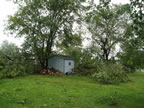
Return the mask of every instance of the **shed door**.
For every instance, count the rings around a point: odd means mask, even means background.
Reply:
[[[72,60],[65,60],[65,73],[71,73],[73,68],[74,68],[74,61]]]

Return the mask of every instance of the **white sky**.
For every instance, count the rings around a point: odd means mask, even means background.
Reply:
[[[6,20],[8,16],[9,15],[13,15],[17,9],[16,5],[11,2],[13,0],[1,0],[0,5],[0,43],[1,45],[2,41],[7,40],[10,42],[16,43],[19,47],[20,46],[22,42],[22,38],[21,40],[17,38],[17,39],[11,36],[6,36],[8,35],[4,34],[4,24],[6,24]],[[122,4],[130,3],[129,2],[129,0],[112,0],[112,3],[117,4],[121,3]]]

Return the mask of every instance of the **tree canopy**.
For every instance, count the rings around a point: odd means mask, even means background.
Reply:
[[[59,36],[68,36],[70,31],[71,33],[72,31],[73,24],[79,16],[79,11],[81,7],[81,2],[85,1],[83,0],[24,0],[22,4],[22,6],[18,1],[17,4],[19,4],[19,8],[15,15],[9,17],[8,30],[12,31],[10,32],[12,33],[16,33],[17,38],[18,37],[25,37],[25,41],[24,42],[23,47],[28,53],[32,53],[32,54],[40,63],[43,68],[47,68],[48,66],[48,62],[47,58],[51,55],[52,51],[52,46],[53,48],[56,42],[56,41],[60,41],[58,39]]]
[[[95,4],[94,0],[88,0],[90,1],[82,0],[18,0],[15,2],[18,6],[18,11],[14,15],[10,16],[8,21],[7,30],[11,33],[16,35],[16,37],[24,37],[24,42],[21,47],[22,47],[21,51],[24,58],[32,58],[36,60],[36,62],[40,64],[43,69],[48,68],[48,57],[54,54],[64,54],[68,55],[73,56],[76,62],[76,67],[84,68],[91,67],[95,70],[96,65],[111,61],[114,62],[121,60],[120,63],[127,67],[135,67],[142,66],[138,62],[134,62],[140,60],[136,57],[143,54],[143,39],[144,29],[143,11],[143,7],[144,3],[140,0],[131,0],[131,4],[120,5],[115,5],[111,3],[111,0],[99,0],[99,4]],[[83,44],[88,44],[86,48]],[[115,56],[118,54],[120,56]],[[135,47],[132,49],[130,48]],[[131,56],[128,55],[131,54]]]
[[[108,61],[112,56],[113,51],[115,51],[116,45],[123,41],[123,39],[125,35],[127,29],[127,25],[129,18],[129,14],[125,11],[121,10],[125,7],[123,6],[112,6],[108,4],[110,2],[108,2],[98,5],[95,9],[88,13],[87,20],[88,28],[90,32],[92,35],[92,48],[94,52],[95,52],[98,57],[99,55],[101,59]]]

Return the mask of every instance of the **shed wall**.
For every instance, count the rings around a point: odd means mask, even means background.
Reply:
[[[71,73],[74,68],[74,60],[65,60],[64,71],[64,73]]]
[[[64,72],[64,59],[63,59],[59,57],[55,56],[56,57],[49,58],[48,61],[48,67],[51,68],[53,67],[54,68],[62,72]]]

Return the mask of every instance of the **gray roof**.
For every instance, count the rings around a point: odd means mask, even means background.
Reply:
[[[74,60],[73,57],[65,55],[52,55],[54,56],[50,56],[48,59],[56,56],[62,58],[66,60]]]

